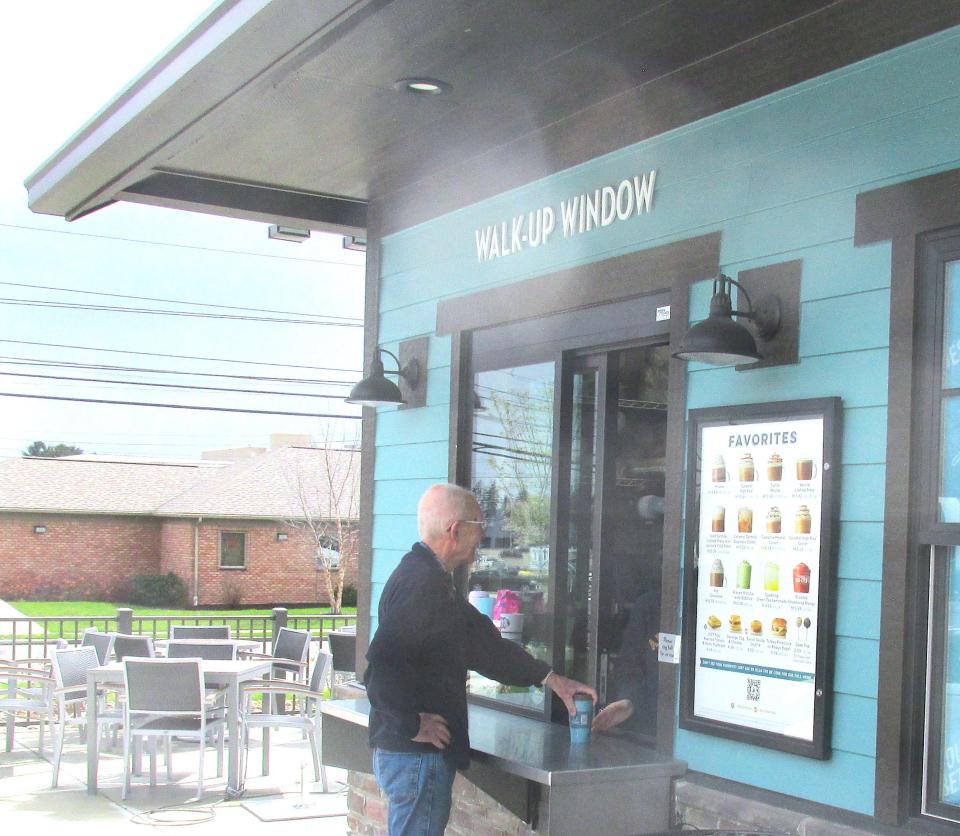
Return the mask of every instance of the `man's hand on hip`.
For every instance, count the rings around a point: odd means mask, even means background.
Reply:
[[[423,712],[419,713],[420,721],[419,733],[413,738],[413,742],[429,743],[442,750],[450,743],[451,737],[447,722],[441,715]]]
[[[590,695],[595,705],[598,698],[597,692],[590,686],[572,679],[562,676],[552,671],[546,679],[543,684],[551,689],[563,702],[571,716],[576,714],[573,698],[575,694],[581,693]]]

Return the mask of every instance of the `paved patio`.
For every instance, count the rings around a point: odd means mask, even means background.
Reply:
[[[173,784],[166,784],[166,768],[161,756],[158,765],[158,786],[149,787],[148,759],[144,757],[144,775],[136,777],[126,802],[120,800],[121,757],[116,749],[101,750],[99,795],[87,795],[85,781],[85,746],[74,729],[67,734],[58,790],[50,789],[52,771],[49,735],[45,741],[45,760],[37,755],[37,727],[17,727],[13,752],[0,752],[0,823],[45,833],[63,823],[71,835],[93,833],[115,836],[144,832],[142,825],[154,825],[157,831],[184,834],[183,825],[189,825],[189,832],[200,834],[246,833],[252,829],[282,836],[341,836],[346,833],[346,795],[342,785],[347,775],[341,770],[328,768],[330,794],[322,794],[320,784],[313,784],[309,746],[296,731],[282,730],[272,732],[270,775],[260,776],[261,751],[258,737],[252,746],[245,795],[239,800],[224,800],[225,778],[217,778],[215,749],[209,747],[204,769],[207,776],[203,797],[196,800],[196,748],[191,744],[174,744]],[[310,816],[293,820],[261,821],[279,816]],[[306,795],[300,789],[301,763],[307,782]]]

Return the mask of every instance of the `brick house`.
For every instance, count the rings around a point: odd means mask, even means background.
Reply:
[[[0,462],[0,598],[32,597],[122,599],[130,581],[135,575],[175,573],[183,580],[195,605],[263,605],[327,602],[322,575],[317,566],[317,542],[307,523],[329,533],[328,547],[335,548],[335,517],[355,526],[359,476],[359,452],[305,447],[283,447],[243,461],[143,462],[82,457],[53,459],[19,458]],[[344,559],[348,583],[354,582],[354,560]]]

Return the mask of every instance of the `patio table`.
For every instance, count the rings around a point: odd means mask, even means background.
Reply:
[[[241,683],[269,676],[271,668],[271,660],[202,660],[200,664],[205,684],[209,686],[226,687],[226,709],[228,734],[227,785],[227,797],[236,797],[242,793],[240,766],[239,687]],[[87,678],[87,711],[92,712],[87,725],[87,782],[89,794],[96,794],[98,790],[98,731],[96,719],[97,705],[96,693],[98,686],[123,684],[123,662],[114,662],[89,670]]]

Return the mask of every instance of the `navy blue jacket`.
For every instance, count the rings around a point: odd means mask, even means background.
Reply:
[[[458,769],[465,769],[469,764],[466,683],[468,669],[505,684],[523,686],[539,684],[549,672],[549,666],[528,654],[516,643],[502,638],[492,621],[457,594],[451,578],[428,547],[417,542],[390,576],[380,598],[377,630],[367,652],[368,665],[364,679],[371,705],[369,733],[370,746],[398,752],[437,752],[432,744],[411,741],[419,731],[419,712],[437,713],[446,719],[452,738],[443,755]]]

